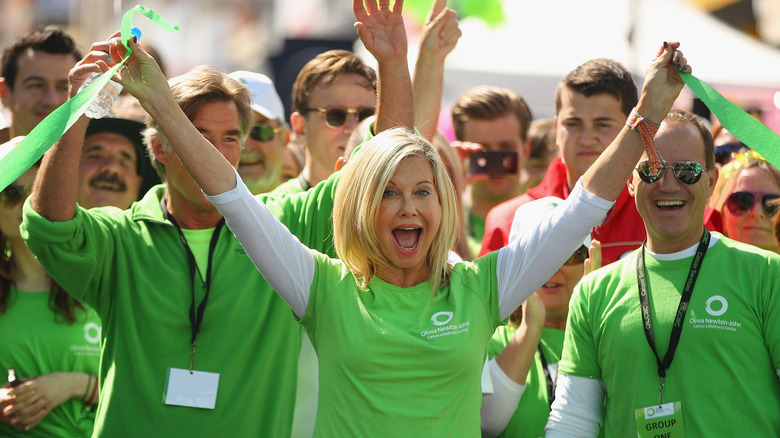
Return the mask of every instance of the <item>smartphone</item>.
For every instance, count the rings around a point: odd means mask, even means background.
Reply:
[[[491,176],[500,176],[504,175],[517,174],[518,170],[518,153],[515,151],[500,151],[491,150],[485,151],[472,152],[469,156],[469,168],[471,174],[487,174]]]
[[[8,371],[8,383],[9,381],[11,387],[15,387],[20,385],[21,383],[17,376],[14,368],[9,368]]]

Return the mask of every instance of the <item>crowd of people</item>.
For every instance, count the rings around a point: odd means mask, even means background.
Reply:
[[[137,42],[94,42],[83,57],[72,38],[56,26],[46,26],[18,39],[3,51],[0,94],[13,119],[0,140],[15,145],[50,113],[76,94],[90,74],[103,72],[133,52],[113,78],[125,89],[107,119],[80,118],[44,156],[0,194],[0,369],[9,371],[9,382],[0,387],[0,437],[208,436],[329,437],[340,436],[480,436],[531,437],[780,436],[780,171],[715,123],[674,107],[691,67],[678,42],[660,42],[640,90],[620,61],[600,57],[574,67],[554,91],[555,118],[533,119],[533,110],[515,90],[479,85],[460,96],[451,111],[454,139],[437,132],[447,57],[461,36],[456,14],[441,0],[434,0],[421,35],[419,55],[411,76],[402,1],[353,0],[357,35],[377,62],[376,71],[351,52],[331,49],[312,58],[295,78],[289,121],[272,80],[261,73],[202,65],[169,79],[157,54]]]

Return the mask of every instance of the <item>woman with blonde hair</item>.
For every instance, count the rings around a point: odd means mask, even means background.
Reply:
[[[722,213],[725,233],[730,238],[774,252],[780,252],[780,247],[775,239],[772,219],[777,209],[776,200],[780,199],[780,171],[753,150],[736,154],[733,160],[721,168],[718,182],[711,198],[711,206]]]

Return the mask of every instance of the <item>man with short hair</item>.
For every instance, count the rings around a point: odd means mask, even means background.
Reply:
[[[113,206],[123,209],[129,208],[132,203],[138,200],[153,186],[161,182],[147,160],[142,134],[146,125],[133,120],[113,118],[90,119],[81,153],[79,177],[78,204],[87,209],[104,206]]]
[[[522,195],[496,206],[487,216],[480,255],[499,249],[507,244],[513,217],[518,207],[527,202],[549,196],[566,199],[575,183],[596,160],[607,146],[614,140],[622,128],[631,110],[637,103],[637,88],[630,73],[621,63],[605,58],[598,58],[583,63],[568,74],[558,85],[555,96],[555,136],[560,155],[552,161],[542,182]],[[595,227],[591,238],[602,243],[603,264],[607,265],[640,246],[646,235],[642,221],[625,188],[602,223]],[[710,230],[723,231],[722,221],[718,212],[708,208],[704,222]]]
[[[251,107],[253,111],[253,125],[245,142],[239,163],[238,172],[242,179],[253,194],[268,193],[281,184],[281,176],[286,146],[290,136],[290,132],[285,124],[284,109],[282,102],[271,79],[262,74],[241,70],[233,72],[230,76],[246,85],[251,95]]]
[[[292,87],[292,113],[290,117],[291,126],[299,140],[303,143],[305,152],[304,167],[299,177],[284,184],[278,189],[283,193],[292,193],[307,190],[332,174],[339,157],[344,156],[345,147],[352,132],[360,121],[374,114],[377,102],[377,81],[376,72],[353,53],[345,50],[331,50],[320,54],[306,64],[299,73]]]
[[[672,109],[655,136],[655,147],[665,163],[661,176],[652,176],[647,153],[641,159],[627,187],[647,230],[647,242],[627,257],[584,278],[572,296],[555,398],[547,428],[547,437],[595,436],[601,424],[606,436],[779,436],[780,430],[780,256],[733,240],[717,232],[709,233],[703,224],[705,206],[718,178],[712,138],[706,126],[692,114]]]
[[[59,26],[50,25],[31,32],[16,40],[4,49],[2,60],[2,68],[0,80],[0,95],[3,105],[11,112],[12,122],[8,130],[0,130],[0,143],[4,143],[14,137],[26,135],[47,116],[68,99],[68,72],[81,57],[71,36],[67,35]]]
[[[477,143],[486,151],[507,151],[517,153],[516,169],[520,169],[529,157],[531,144],[527,137],[532,117],[531,110],[521,96],[509,89],[490,86],[479,86],[471,89],[459,98],[451,110],[452,121],[457,141]],[[517,172],[505,175],[492,175],[487,179],[473,182],[465,188],[464,203],[467,213],[467,227],[469,246],[473,254],[478,254],[485,230],[485,220],[491,208],[520,194],[521,186]]]

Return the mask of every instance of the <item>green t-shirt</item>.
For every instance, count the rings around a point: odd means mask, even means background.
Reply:
[[[686,437],[757,437],[780,436],[780,382],[776,371],[780,366],[780,256],[743,244],[713,233],[719,239],[709,249],[703,262],[686,314],[679,344],[666,377],[663,402],[681,402]],[[606,437],[637,436],[634,410],[658,404],[659,385],[656,361],[644,334],[637,287],[636,258],[639,252],[635,251],[625,258],[585,277],[572,297],[562,359],[559,364],[559,373],[602,380],[607,394],[603,420]],[[673,321],[693,257],[670,261],[660,261],[647,254],[646,260],[653,330],[657,350],[661,358],[666,353]]]
[[[25,203],[22,231],[27,243],[53,278],[75,297],[93,306],[102,319],[101,358],[101,397],[95,425],[95,436],[163,436],[167,438],[201,436],[290,436],[296,389],[297,368],[302,332],[287,304],[269,286],[227,227],[221,229],[213,258],[211,293],[204,311],[203,325],[197,339],[195,370],[220,373],[216,404],[213,410],[167,405],[162,402],[169,368],[189,368],[192,330],[189,315],[194,293],[196,303],[201,303],[206,289],[200,280],[193,286],[184,248],[174,227],[164,218],[160,204],[164,186],[157,186],[128,210],[112,208],[78,209],[72,220],[50,223]],[[273,213],[306,245],[332,255],[331,209],[337,175],[304,194],[280,197],[260,195]]]
[[[486,222],[484,218],[480,218],[468,212],[467,220],[468,218],[468,234],[467,238],[469,247],[473,255],[475,256],[480,253],[482,242],[485,232],[485,224]]]
[[[530,369],[525,382],[526,387],[511,420],[504,431],[498,436],[507,438],[512,437],[535,438],[544,436],[544,430],[550,411],[549,397],[547,383],[538,349],[534,356],[534,362]],[[558,363],[563,348],[564,330],[544,327],[542,333],[540,344],[545,356],[548,366]],[[510,342],[518,328],[506,325],[498,328],[491,339],[488,354],[491,359],[498,355]]]
[[[77,372],[98,375],[100,329],[99,320],[95,312],[88,308],[75,310],[76,320],[68,324],[60,314],[55,314],[49,306],[49,292],[19,292],[11,287],[6,311],[0,315],[0,333],[3,337],[0,352],[0,369],[3,373],[9,368],[15,368],[18,378],[23,379],[40,376],[56,372]],[[0,423],[0,437],[87,437],[91,435],[95,418],[95,411],[79,399],[70,399],[48,413],[36,427],[27,432]]]
[[[496,252],[470,263],[457,263],[452,271],[449,285],[441,288],[432,296],[431,284],[427,282],[408,288],[400,288],[375,277],[365,291],[359,290],[353,276],[340,261],[315,254],[316,266],[307,310],[302,321],[318,353],[320,370],[319,404],[314,436],[320,437],[426,437],[479,436],[481,396],[480,378],[488,343],[495,328],[500,324],[496,278]]]

